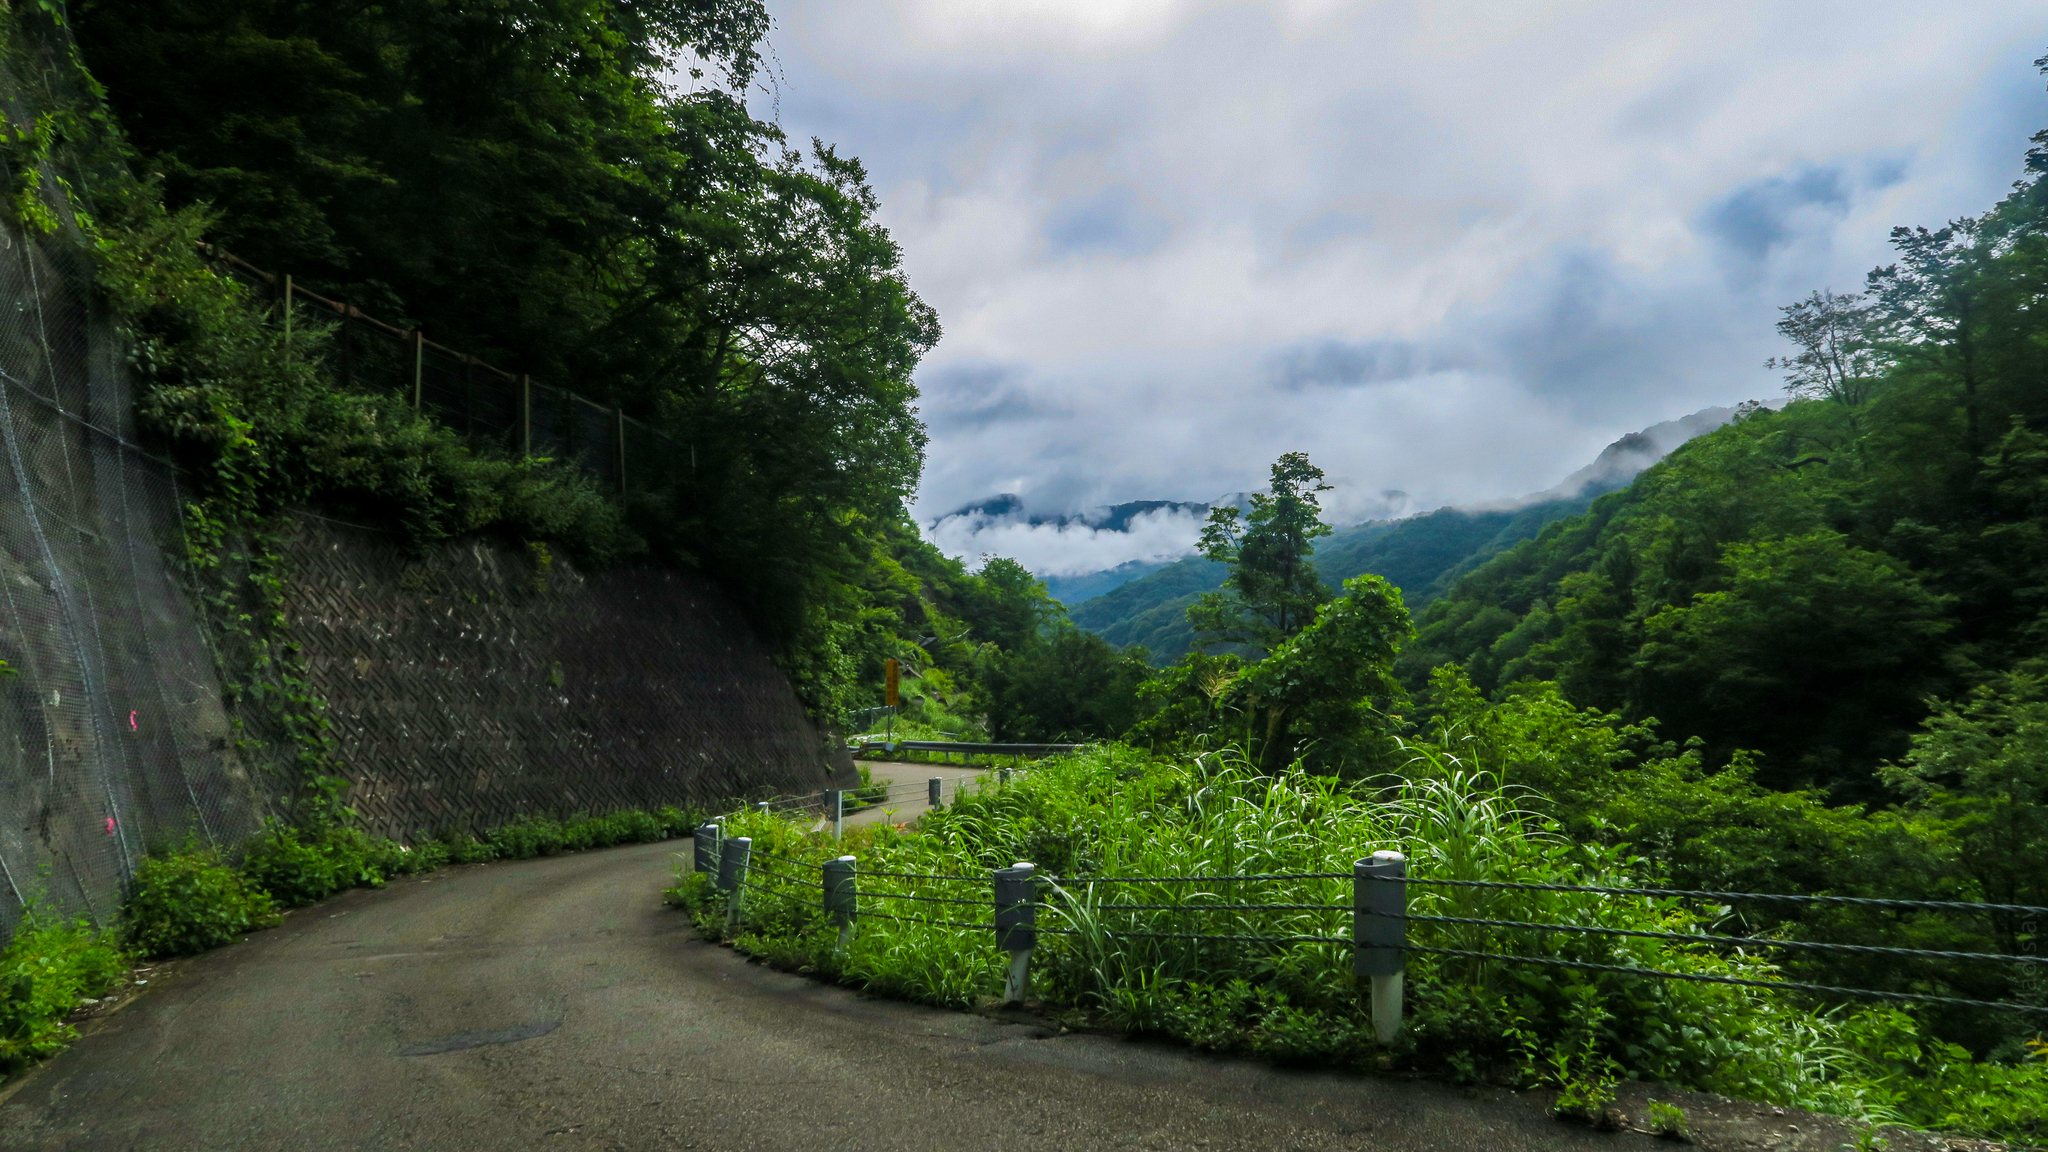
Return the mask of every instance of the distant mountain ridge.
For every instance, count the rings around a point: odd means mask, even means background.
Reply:
[[[1103,531],[1127,532],[1137,517],[1163,510],[1195,516],[1206,516],[1210,504],[1199,502],[1163,500],[1138,500],[1079,512],[1048,515],[1028,513],[1021,496],[1005,493],[964,505],[938,518],[934,525],[957,518],[1007,519],[1031,525],[1083,526]]]
[[[1449,507],[1396,520],[1373,521],[1338,530],[1319,544],[1313,559],[1325,583],[1334,588],[1345,579],[1370,571],[1401,587],[1410,610],[1417,611],[1491,556],[1539,533],[1546,524],[1584,511],[1599,495],[1627,486],[1639,473],[1688,440],[1729,422],[1733,409],[1711,408],[1621,437],[1557,486],[1523,499],[1469,507]],[[1121,646],[1143,644],[1156,664],[1172,662],[1193,648],[1195,637],[1185,611],[1202,593],[1222,587],[1225,566],[1196,556],[1165,564],[1129,563],[1104,572],[1059,578],[1054,595],[1069,605],[1073,622]],[[1077,604],[1068,597],[1110,584],[1091,598]]]
[[[1105,594],[1124,584],[1156,572],[1176,562],[1172,560],[1132,560],[1106,570],[1073,575],[1055,575],[1042,578],[1052,598],[1064,604],[1075,605]]]

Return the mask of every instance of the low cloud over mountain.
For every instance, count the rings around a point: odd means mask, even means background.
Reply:
[[[1002,494],[959,507],[926,526],[927,536],[948,553],[973,562],[988,554],[1013,558],[1042,578],[1097,594],[1129,578],[1141,577],[1158,566],[1192,554],[1211,504],[1191,501],[1143,500],[1065,513],[1034,511],[1019,494]],[[1691,438],[1717,428],[1734,416],[1732,408],[1715,407],[1627,434],[1607,446],[1594,461],[1545,491],[1471,505],[1467,511],[1506,511],[1541,502],[1573,498],[1617,488]],[[1339,525],[1396,519],[1410,512],[1408,494],[1392,489],[1368,496],[1333,491],[1325,505]],[[1243,503],[1244,493],[1219,497],[1215,503]]]

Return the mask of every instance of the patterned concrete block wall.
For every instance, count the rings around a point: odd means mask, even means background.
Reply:
[[[400,838],[460,828],[479,830],[531,813],[555,814],[722,801],[736,796],[805,791],[854,783],[852,762],[809,722],[791,687],[754,634],[714,587],[687,573],[638,567],[586,576],[565,561],[491,540],[451,543],[420,556],[392,535],[302,516],[287,551],[291,566],[290,625],[306,656],[313,686],[326,700],[357,810],[371,829]]]

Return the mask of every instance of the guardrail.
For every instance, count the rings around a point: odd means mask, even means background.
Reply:
[[[978,755],[992,758],[1007,757],[1015,761],[1076,752],[1088,746],[1076,743],[1000,743],[904,740],[896,741],[869,741],[857,742],[852,749],[853,754],[859,756],[889,755],[906,756],[922,760],[934,754],[942,756],[945,762],[951,762],[953,755],[960,755],[965,763]]]

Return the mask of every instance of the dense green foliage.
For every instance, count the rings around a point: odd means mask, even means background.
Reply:
[[[1912,1017],[1896,1011],[1822,1012],[1764,990],[1416,954],[1409,959],[1409,1024],[1390,1051],[1375,1044],[1347,946],[1182,939],[1170,934],[1347,936],[1349,880],[1299,880],[1248,885],[1087,884],[1087,877],[1349,872],[1350,861],[1386,847],[1405,851],[1417,876],[1621,885],[1653,878],[1627,850],[1578,840],[1495,778],[1458,761],[1453,743],[1413,745],[1405,778],[1346,785],[1299,770],[1267,776],[1229,752],[1163,762],[1119,746],[1044,763],[1005,786],[986,786],[903,831],[884,824],[851,830],[842,842],[770,815],[740,814],[728,826],[762,851],[814,865],[849,851],[862,871],[966,877],[951,883],[862,875],[863,909],[906,917],[925,911],[880,894],[986,899],[990,869],[1031,859],[1050,877],[1039,924],[1073,931],[1041,934],[1033,960],[1034,994],[1062,1018],[1287,1061],[1423,1068],[1467,1079],[1546,1082],[1595,1101],[1621,1075],[1880,1120],[1899,1119],[2024,1138],[2048,1115],[2048,1060],[1989,1066],[1922,1036]],[[736,944],[754,954],[874,990],[949,1006],[984,1004],[1001,992],[1005,959],[988,930],[864,917],[843,953],[813,885],[761,880],[771,892],[746,891]],[[1410,939],[1421,945],[1770,979],[1766,961],[1666,940],[1585,936],[1411,922]],[[1413,887],[1411,913],[1685,932],[1712,926],[1675,902],[1562,893]],[[681,875],[671,897],[694,912],[700,930],[724,937],[727,902],[697,875]],[[1194,908],[1245,903],[1333,906],[1263,910]],[[1546,748],[1518,744],[1514,758]]]
[[[1252,721],[1248,744],[1268,767],[1298,764],[1354,776],[1386,764],[1393,747],[1388,734],[1399,725],[1393,711],[1404,695],[1391,675],[1395,655],[1413,631],[1398,589],[1379,577],[1365,574],[1345,582],[1343,594],[1315,609],[1314,621],[1244,671],[1237,687]]]
[[[1072,741],[1110,738],[1127,731],[1138,718],[1137,690],[1149,672],[1143,651],[1120,651],[1099,636],[1064,623],[1003,654],[991,669],[989,711],[992,738],[1001,741]]]
[[[481,839],[462,832],[405,845],[332,823],[306,827],[273,825],[242,848],[238,865],[225,861],[219,852],[196,845],[146,858],[139,867],[124,910],[126,942],[140,954],[153,957],[188,954],[232,943],[248,932],[278,924],[278,909],[308,905],[354,887],[380,887],[393,877],[421,874],[446,865],[529,858],[627,843],[647,843],[686,834],[704,818],[702,812],[665,807],[652,812],[636,810],[558,818],[534,814],[491,830]]]
[[[68,921],[39,904],[30,904],[5,948],[0,950],[0,1075],[9,1074],[64,1047],[78,1033],[65,1019],[86,998],[103,996],[128,970],[127,958],[114,941],[82,920]]]
[[[128,945],[145,956],[185,955],[234,943],[248,933],[280,922],[273,897],[211,851],[194,847],[179,852],[145,858],[137,868],[125,909]]]
[[[1385,772],[1406,757],[1395,757],[1406,694],[1392,676],[1393,659],[1412,631],[1399,591],[1379,576],[1363,575],[1345,581],[1343,594],[1317,608],[1313,622],[1261,660],[1248,662],[1233,653],[1191,653],[1176,664],[1157,671],[1135,690],[1142,719],[1128,730],[1130,737],[1154,748],[1194,749],[1232,742],[1270,770],[1292,764],[1353,778]]]

